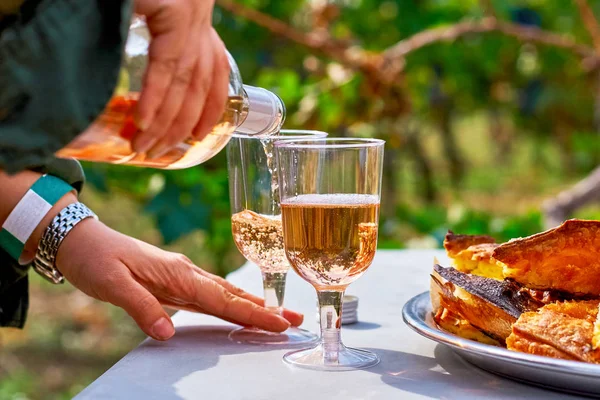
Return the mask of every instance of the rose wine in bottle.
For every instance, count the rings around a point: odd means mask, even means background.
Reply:
[[[265,89],[244,85],[235,61],[228,53],[230,72],[228,89],[229,93],[224,114],[209,134],[200,140],[189,138],[159,158],[151,159],[143,153],[137,153],[132,150],[131,141],[139,132],[134,117],[144,74],[148,61],[148,52],[150,37],[146,24],[142,18],[134,17],[129,32],[118,87],[101,115],[81,134],[66,147],[58,151],[56,156],[66,158],[75,158],[80,160],[166,169],[180,169],[197,165],[209,159],[222,150],[234,133],[239,136],[254,136],[267,137],[277,134],[285,118],[285,107],[280,98]]]

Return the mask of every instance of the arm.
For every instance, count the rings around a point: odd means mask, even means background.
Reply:
[[[302,315],[286,310],[284,319],[262,307],[264,301],[232,285],[223,279],[200,269],[183,255],[165,251],[117,232],[94,219],[87,219],[76,225],[63,241],[57,255],[57,267],[70,282],[88,295],[124,308],[134,319],[144,332],[156,339],[165,340],[175,334],[172,322],[162,306],[205,313],[242,325],[250,325],[274,331],[283,331],[292,324],[299,325],[302,321]],[[41,174],[36,172],[25,171],[12,176],[0,171],[0,187],[6,188],[0,198],[0,222],[4,222],[17,203]],[[22,262],[30,262],[33,258],[40,238],[54,216],[69,204],[77,201],[76,193],[72,192],[62,197],[43,219],[27,242],[21,258]]]
[[[44,165],[59,162],[51,156],[86,128],[101,111],[112,92],[117,76],[122,47],[127,30],[130,1],[81,1],[56,0],[46,2],[44,7],[32,9],[28,24],[11,24],[0,36],[0,53],[19,57],[0,57],[0,169],[11,174],[0,173],[0,219],[2,223],[40,173],[22,171]],[[135,320],[142,330],[154,338],[164,340],[174,334],[172,323],[161,305],[206,313],[243,325],[252,325],[272,331],[283,331],[290,325],[300,325],[303,316],[286,310],[283,319],[262,307],[262,300],[199,268],[183,255],[167,252],[117,232],[98,221],[88,219],[77,224],[63,241],[57,255],[56,266],[72,284],[91,296],[124,308]],[[147,137],[157,133],[173,132],[185,136],[194,131],[203,136],[218,118],[226,96],[227,71],[216,67],[216,57],[222,58],[223,47],[209,25],[213,2],[184,0],[170,1],[138,0],[135,8],[150,19],[149,26],[154,37],[151,63],[147,75],[141,118],[149,129],[133,144],[140,147],[140,141],[156,155],[172,145],[170,137]],[[9,258],[5,251],[0,252],[0,326],[23,326],[27,307],[27,270]],[[40,236],[50,221],[65,205],[76,200],[74,194],[67,194],[45,217],[26,244],[21,260],[26,262],[33,257]],[[196,17],[182,31],[178,24],[179,18],[189,10]],[[215,107],[203,107],[207,96],[215,100]],[[87,49],[92,57],[81,57],[81,48]],[[201,51],[195,42],[200,36],[204,39]],[[197,102],[187,102],[188,96],[196,98]],[[183,39],[185,46],[174,46]],[[71,24],[62,23],[67,16]],[[210,62],[206,69],[202,60]],[[193,77],[188,73],[193,66]]]
[[[28,266],[21,265],[0,247],[0,327],[8,326],[22,328],[26,320],[28,305]],[[82,187],[84,179],[83,172],[80,166],[76,161],[70,160],[51,159],[43,165],[37,166],[35,172],[24,172],[18,176],[10,176],[0,171],[2,182],[2,195],[0,199],[2,213],[0,223],[4,223],[5,219],[31,185],[41,174],[45,173],[59,177],[78,190]],[[31,258],[35,247],[34,241],[41,235],[42,230],[39,226],[33,234],[33,238],[27,245],[30,254],[24,258]],[[40,225],[48,223],[50,216],[56,213],[62,204],[67,204],[65,196],[43,221]]]
[[[174,334],[172,322],[162,306],[209,314],[240,325],[256,327],[267,330],[280,332],[292,325],[296,326],[302,323],[303,315],[287,310],[282,318],[263,307],[263,299],[245,292],[218,276],[208,273],[192,263],[188,258],[181,254],[169,252],[114,231],[99,221],[89,218],[76,225],[63,242],[57,253],[57,267],[72,284],[90,296],[123,308],[146,334],[158,340],[166,340]]]

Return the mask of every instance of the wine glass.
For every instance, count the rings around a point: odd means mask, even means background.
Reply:
[[[290,267],[283,248],[283,236],[279,198],[277,168],[273,153],[273,146],[276,140],[310,138],[322,138],[327,136],[326,132],[313,131],[281,130],[279,136],[262,138],[250,137],[233,137],[227,146],[227,154],[232,216],[232,232],[235,243],[246,259],[258,265],[262,273],[265,306],[278,314],[282,312],[285,290],[286,277]],[[292,345],[301,345],[315,342],[318,336],[311,332],[293,327],[281,333],[268,332],[252,327],[246,327],[230,332],[229,339],[239,343]]]
[[[384,141],[375,139],[328,138],[324,139],[301,139],[285,141],[275,143],[279,177],[285,253],[294,270],[317,290],[321,331],[321,342],[310,348],[287,353],[283,358],[287,363],[305,368],[321,370],[347,370],[365,368],[375,365],[380,361],[377,355],[368,351],[345,347],[341,339],[341,315],[342,297],[347,286],[365,273],[376,253],[382,170]]]

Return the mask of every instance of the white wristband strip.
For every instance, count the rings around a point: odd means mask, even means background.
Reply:
[[[74,188],[59,178],[49,175],[42,175],[32,186],[26,193],[12,211],[5,221],[0,232],[0,246],[5,250],[16,260],[18,260],[23,250],[25,244],[35,229],[57,201]]]

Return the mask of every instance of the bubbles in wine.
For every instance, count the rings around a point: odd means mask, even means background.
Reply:
[[[271,216],[259,214],[249,210],[246,210],[236,213],[232,217],[232,227],[234,240],[239,250],[245,257],[259,266],[263,272],[277,273],[286,272],[289,268],[289,264],[286,258],[283,246],[283,233],[282,228],[281,215]]]
[[[379,207],[379,197],[374,195],[352,194],[308,194],[286,199],[282,202],[281,206],[284,223],[283,227],[286,253],[293,268],[306,280],[318,288],[325,289],[343,288],[361,276],[370,265],[375,254],[377,242]]]

